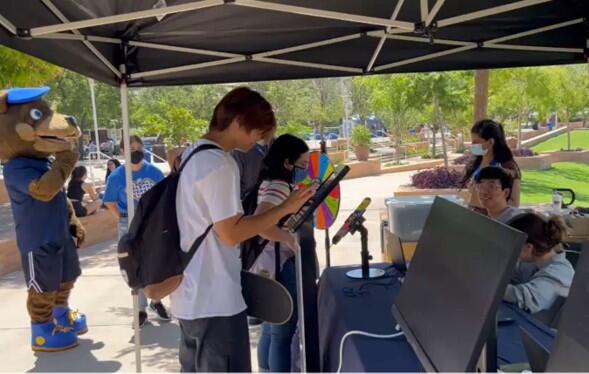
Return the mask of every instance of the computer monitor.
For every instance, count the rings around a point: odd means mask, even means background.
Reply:
[[[474,372],[482,349],[494,326],[496,313],[526,237],[523,233],[441,198],[436,198],[428,217],[403,285],[393,305],[393,314],[426,371],[461,372]]]
[[[547,362],[549,358],[549,353],[548,349],[544,346],[537,340],[533,337],[525,330],[520,327],[523,345],[527,356],[530,368],[533,373],[541,373],[545,371]]]
[[[589,243],[585,242],[576,267],[576,271],[568,297],[563,309],[558,326],[558,331],[556,339],[547,364],[546,371],[551,372],[589,372]]]

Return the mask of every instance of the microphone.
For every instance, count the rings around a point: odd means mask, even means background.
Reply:
[[[337,232],[333,238],[332,244],[335,245],[344,237],[349,233],[354,219],[358,217],[363,215],[371,201],[367,196],[350,215],[341,227]]]

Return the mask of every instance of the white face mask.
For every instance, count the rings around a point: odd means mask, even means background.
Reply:
[[[481,144],[472,144],[471,147],[471,153],[475,156],[484,156],[487,152],[487,150],[484,150]]]

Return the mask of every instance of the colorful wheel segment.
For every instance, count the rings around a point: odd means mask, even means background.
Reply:
[[[324,230],[330,227],[334,222],[339,211],[340,201],[340,185],[333,189],[329,195],[317,209],[314,216],[315,229],[319,229]],[[306,185],[310,185],[311,181],[317,180],[322,183],[326,179],[334,172],[334,167],[327,155],[317,151],[315,151],[310,154],[308,170],[308,177],[302,182]]]

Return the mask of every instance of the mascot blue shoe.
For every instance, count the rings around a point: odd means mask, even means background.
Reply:
[[[78,341],[77,334],[70,328],[57,325],[53,322],[49,322],[45,323],[31,323],[32,339],[31,345],[33,351],[51,352],[64,351],[75,347],[79,344]]]
[[[71,328],[75,334],[80,335],[85,334],[88,330],[85,314],[79,313],[78,311],[70,309],[69,307],[53,307],[53,315],[58,325],[62,326],[66,328]]]

